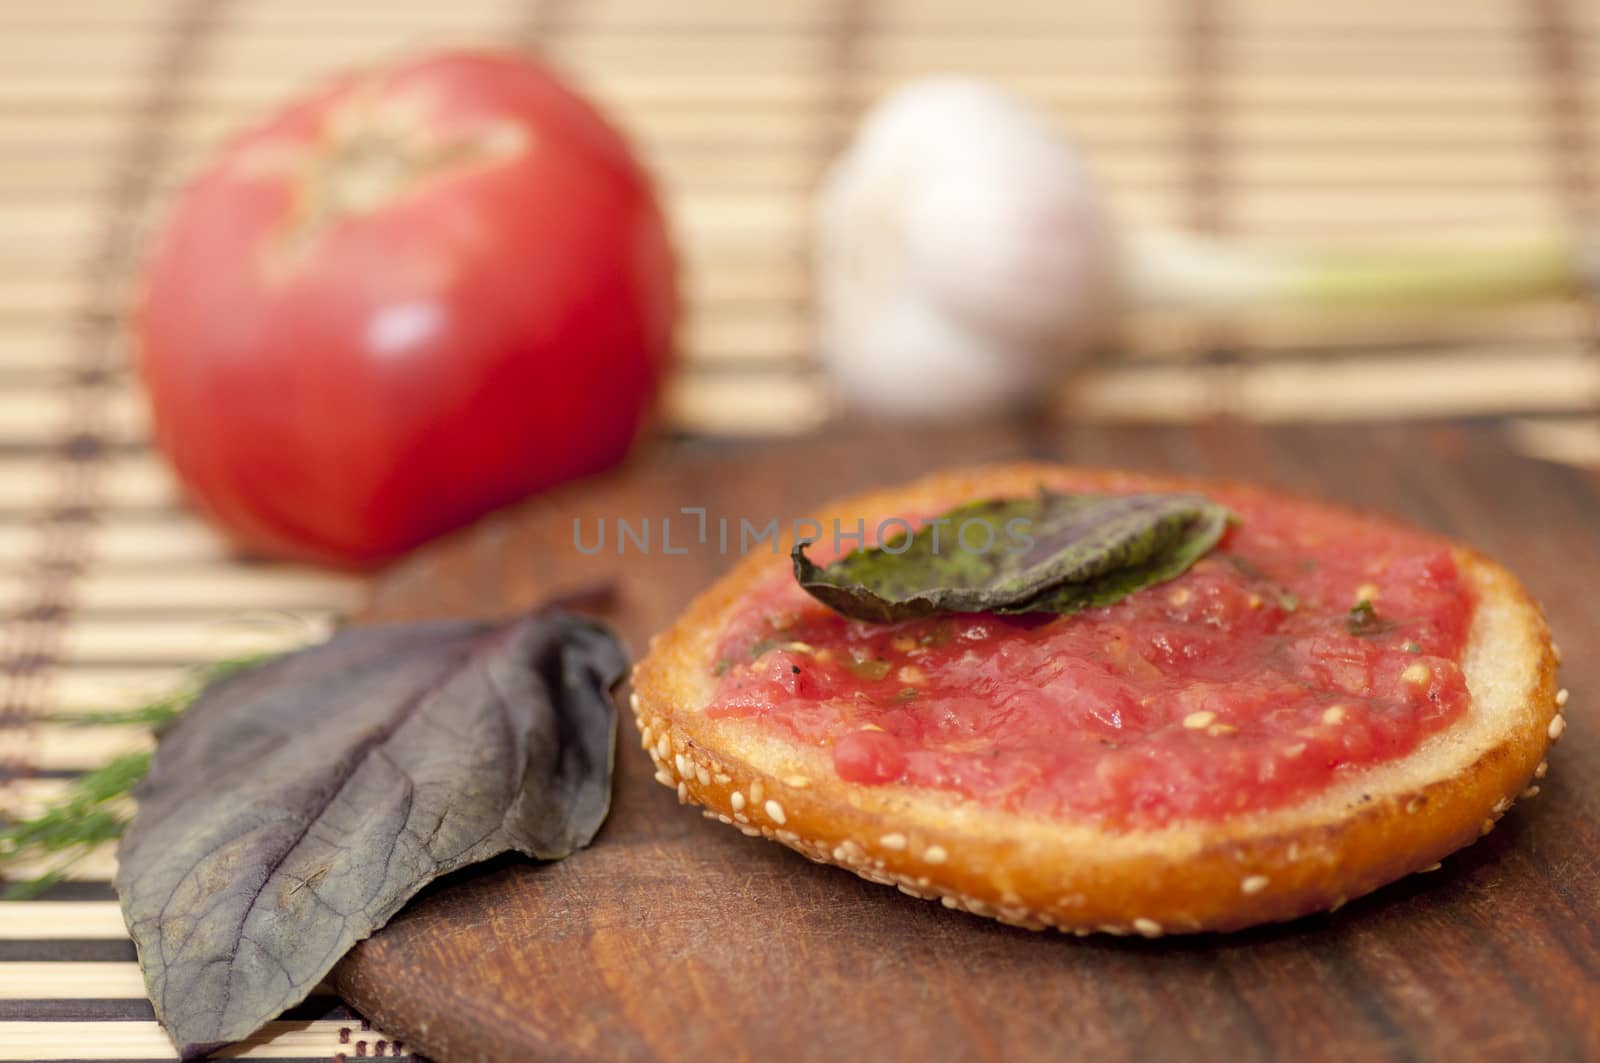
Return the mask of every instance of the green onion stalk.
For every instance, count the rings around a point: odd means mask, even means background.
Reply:
[[[1469,307],[1522,302],[1581,292],[1593,273],[1592,253],[1577,240],[1559,235],[1486,246],[1389,248],[1311,253],[1261,250],[1179,233],[1150,231],[1128,233],[1120,266],[1121,282],[1130,307],[1179,308],[1218,313],[1277,308],[1354,312],[1425,307]]]

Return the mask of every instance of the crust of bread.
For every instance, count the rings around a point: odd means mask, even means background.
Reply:
[[[1025,927],[1143,935],[1235,929],[1331,909],[1407,874],[1424,870],[1488,832],[1517,797],[1535,794],[1548,748],[1564,730],[1555,681],[1557,658],[1541,609],[1500,564],[1453,543],[1458,564],[1479,598],[1462,663],[1472,701],[1463,717],[1402,759],[1370,767],[1301,802],[1271,810],[1114,834],[1087,823],[1006,813],[944,791],[895,784],[868,786],[840,781],[825,750],[797,746],[744,719],[712,719],[703,712],[714,687],[712,667],[721,630],[744,597],[788,562],[786,546],[779,554],[752,554],[694,601],[673,627],[656,637],[634,672],[632,703],[643,746],[655,762],[657,779],[716,819],[921,898]],[[1265,491],[1243,485],[1036,464],[1009,464],[937,474],[908,485],[841,500],[813,516],[826,528],[834,518],[935,511],[970,497],[1030,493],[1043,482],[1077,489]],[[1328,512],[1349,512],[1303,500]]]

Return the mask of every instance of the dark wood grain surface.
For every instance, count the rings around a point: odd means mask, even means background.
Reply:
[[[1600,745],[1586,700],[1600,683],[1590,651],[1600,630],[1600,490],[1586,474],[1509,456],[1494,426],[1259,428],[1222,424],[1186,430],[1016,427],[935,434],[867,433],[745,451],[677,449],[617,476],[532,503],[413,559],[378,584],[370,615],[498,614],[555,594],[614,588],[603,612],[636,650],[729,563],[711,543],[682,555],[582,555],[572,544],[575,517],[591,538],[600,519],[674,517],[674,547],[693,523],[679,507],[704,505],[710,518],[790,519],[832,496],[952,464],[1018,456],[1236,477],[1392,512],[1491,552],[1519,573],[1545,605],[1566,659],[1570,727],[1537,799],[1519,803],[1495,832],[1433,873],[1414,876],[1329,915],[1238,934],[1151,941],[1029,933],[911,899],[704,819],[658,784],[624,713],[614,813],[593,848],[553,866],[509,860],[438,885],[352,954],[336,972],[339,990],[377,1023],[439,1059],[827,1060],[1600,1058]]]

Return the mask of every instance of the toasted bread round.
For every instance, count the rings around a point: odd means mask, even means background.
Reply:
[[[696,600],[634,669],[632,702],[644,746],[656,764],[658,780],[721,821],[910,894],[1018,925],[1144,936],[1236,928],[1328,910],[1414,871],[1426,870],[1489,831],[1518,795],[1532,796],[1531,779],[1544,776],[1546,751],[1565,729],[1554,678],[1557,660],[1541,610],[1507,570],[1468,548],[1455,546],[1456,561],[1478,600],[1461,663],[1471,699],[1467,712],[1405,756],[1343,776],[1335,785],[1287,806],[1147,829],[1108,832],[1087,821],[1010,813],[940,790],[902,784],[860,785],[840,780],[827,750],[795,744],[750,720],[707,717],[718,638],[744,597],[789,563],[786,555],[753,554]],[[814,516],[823,523],[867,513],[936,511],[960,500],[1028,493],[1058,480],[1082,489],[1206,492],[1223,484],[1033,464],[1015,464],[947,473],[836,503]]]

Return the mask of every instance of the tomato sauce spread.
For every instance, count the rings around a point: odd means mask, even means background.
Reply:
[[[743,602],[720,635],[711,716],[750,718],[797,741],[828,748],[840,778],[862,784],[904,783],[948,790],[999,810],[1086,818],[1104,827],[1143,827],[1281,806],[1337,782],[1341,772],[1402,757],[1466,711],[1469,699],[1460,664],[1475,602],[1446,544],[1420,533],[1303,503],[1242,491],[1211,493],[1240,517],[1216,548],[1178,579],[1141,590],[1111,606],[1067,616],[951,615],[887,624],[848,620],[808,597],[789,575],[776,575]]]

